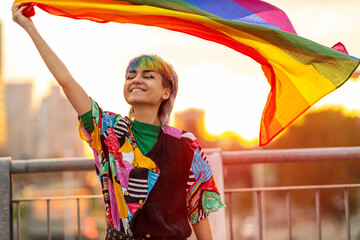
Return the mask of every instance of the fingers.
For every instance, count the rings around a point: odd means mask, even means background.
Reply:
[[[23,10],[27,8],[27,6],[25,5],[21,7],[20,7],[17,12],[19,15],[21,13],[22,15]]]
[[[13,15],[16,15],[14,14],[18,11],[20,4],[20,3],[13,5],[11,9]]]
[[[11,10],[12,10],[13,15],[22,13],[25,8],[27,8],[27,5],[24,5],[20,7],[21,3],[16,3],[18,4],[13,5]]]
[[[23,12],[25,8],[26,10],[27,6],[25,5],[24,5],[20,7],[20,3],[19,3],[15,5],[13,5],[12,10],[13,20],[15,20],[17,16],[22,15],[23,17]]]
[[[24,10],[28,8],[29,6],[25,4],[26,5],[21,5],[21,3],[13,5],[12,10],[12,17],[13,21],[20,25],[20,26],[26,30],[28,30],[30,29],[28,28],[33,26],[32,20],[28,17],[24,15]]]
[[[17,11],[20,7],[21,3],[16,3],[18,4],[14,4],[12,7],[12,12],[14,13],[18,12]]]

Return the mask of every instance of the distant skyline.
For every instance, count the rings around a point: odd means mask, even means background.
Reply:
[[[171,63],[179,74],[179,92],[174,111],[179,111],[192,107],[204,109],[206,113],[206,129],[214,135],[227,130],[234,131],[246,139],[257,138],[262,111],[266,101],[269,87],[259,65],[251,59],[223,46],[183,34],[156,28],[117,23],[101,24],[85,21],[78,21],[52,16],[36,8],[37,15],[33,19],[40,33],[68,67],[70,71],[91,97],[98,101],[103,108],[126,115],[129,109],[122,97],[122,86],[125,68],[129,60],[135,56],[144,53],[156,53]],[[350,55],[360,58],[360,22],[358,18],[360,11],[360,1],[356,0],[339,1],[329,0],[302,1],[298,0],[273,0],[268,2],[285,11],[299,35],[330,47],[340,41],[345,45]],[[26,33],[11,20],[11,1],[0,1],[0,19],[3,23],[4,46],[5,50],[3,64],[5,82],[12,83],[37,80],[34,90],[38,100],[45,95],[53,79]],[[360,109],[360,82],[348,81],[338,90],[321,100],[316,106],[327,104],[340,104],[351,110]]]
[[[33,109],[30,102],[33,98],[32,91],[33,85],[30,83],[23,84],[7,84],[6,88],[7,124],[8,131],[6,152],[11,155],[12,159],[29,159],[40,158],[63,157],[80,157],[84,156],[84,149],[88,149],[88,147],[84,148],[84,144],[78,136],[78,125],[76,121],[71,119],[76,119],[76,114],[73,110],[70,104],[60,93],[60,87],[58,86],[52,88],[49,95],[41,101],[38,109]]]

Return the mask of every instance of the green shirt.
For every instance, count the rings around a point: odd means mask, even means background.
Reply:
[[[156,142],[157,142],[161,127],[160,125],[156,125],[140,122],[136,120],[134,120],[133,127],[133,133],[135,138],[137,142],[137,144],[142,153],[145,155],[152,149]]]

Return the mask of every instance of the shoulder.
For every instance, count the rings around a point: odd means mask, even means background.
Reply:
[[[111,111],[106,111],[101,108],[98,103],[91,99],[92,101],[92,115],[94,119],[95,117],[96,123],[96,124],[100,126],[102,130],[102,132],[109,128],[113,128],[117,127],[124,128],[129,128],[132,124],[128,117],[123,117],[122,115],[115,113]]]
[[[188,139],[193,141],[197,139],[196,138],[192,133],[176,128],[165,124],[165,125],[162,126],[162,129],[165,134],[169,135],[178,139]]]
[[[163,125],[162,129],[165,134],[173,137],[177,139],[181,142],[185,143],[186,145],[190,145],[193,150],[199,147],[199,143],[197,139],[193,133],[182,130],[168,125]]]

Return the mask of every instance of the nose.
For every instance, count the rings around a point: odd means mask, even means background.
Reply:
[[[133,84],[139,84],[143,82],[142,77],[140,76],[136,76],[133,80]]]

